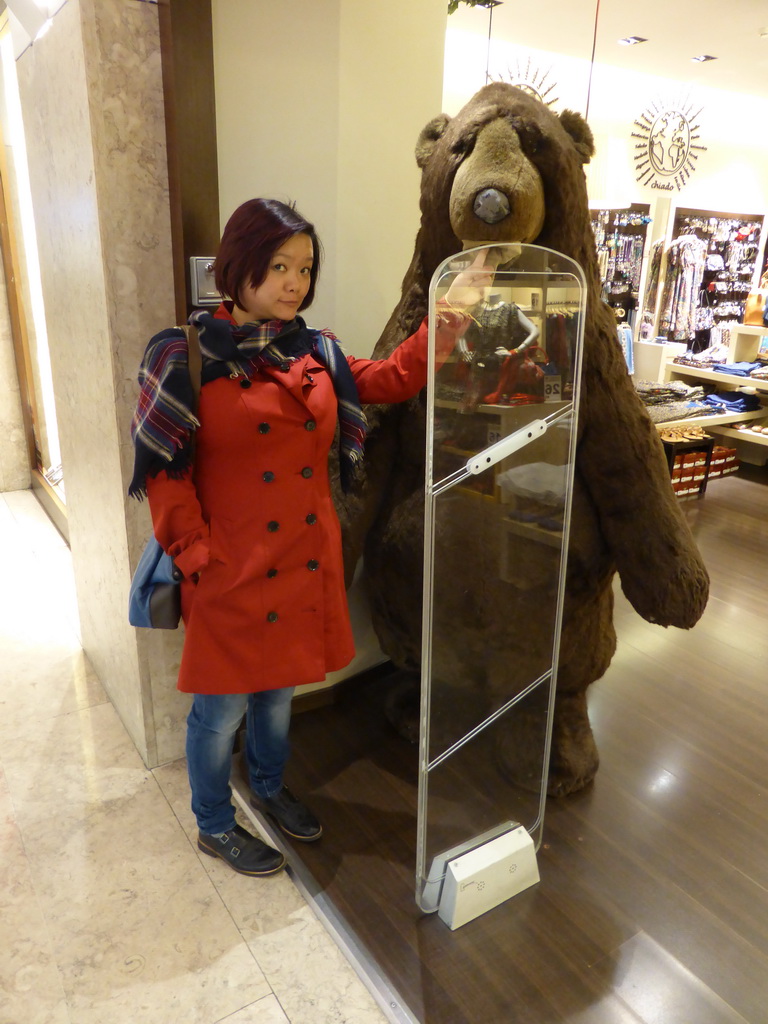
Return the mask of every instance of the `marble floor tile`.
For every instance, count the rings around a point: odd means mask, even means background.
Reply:
[[[197,850],[184,761],[147,771],[80,647],[69,552],[30,492],[0,495],[0,558],[5,569],[0,584],[0,999],[0,1024],[380,1024],[385,1019],[286,872],[266,879],[247,879]],[[241,822],[255,832],[259,827],[239,812]]]
[[[52,950],[61,975],[73,1024],[103,1024],[115,1021],[173,1024],[191,1021],[212,1022],[270,993],[270,989],[252,954],[204,871],[152,776],[141,763],[110,704],[60,718],[59,760],[49,760],[42,748],[25,763],[12,744],[9,754],[8,782],[36,890],[43,906]]]
[[[282,876],[283,883],[268,892],[255,886],[236,896],[231,878],[223,879],[217,887],[290,1021],[305,1024],[380,1024],[386,1020],[368,991],[356,975],[321,923],[290,881],[288,874]]]
[[[2,685],[0,689],[0,741],[33,730],[37,736],[39,722],[107,702],[108,698],[82,649],[75,645],[45,644],[31,650],[29,643],[21,641],[16,637],[9,639],[0,633],[0,650],[2,654]]]
[[[300,1021],[290,1022],[273,994],[248,1006],[244,1007],[235,1013],[215,1023],[217,1024],[300,1024]]]
[[[0,918],[3,936],[0,942],[0,990],[2,1001],[0,1020],[30,1024],[70,1024],[65,994],[52,947],[43,910],[34,887],[21,835],[15,822],[14,813],[4,774],[0,770]]]
[[[132,798],[144,791],[154,793],[159,806],[163,802],[152,777],[145,767],[111,704],[107,702],[51,718],[42,717],[31,723],[32,728],[5,738],[0,754],[19,823],[23,831],[35,822],[48,823],[52,820],[67,828],[85,819],[92,813],[103,815],[118,814]]]
[[[209,863],[205,865],[220,895],[252,951],[271,987],[292,1024],[383,1024],[385,1017],[334,941],[285,872],[267,879],[249,880],[238,876],[222,863],[205,858]],[[193,836],[196,831],[189,805],[189,796],[185,764],[181,761],[154,769],[155,776],[188,835]],[[238,816],[244,826],[254,833],[259,831],[258,822],[239,811]]]

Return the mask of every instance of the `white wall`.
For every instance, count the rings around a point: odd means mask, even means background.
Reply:
[[[258,196],[296,202],[299,211],[315,224],[327,254],[319,291],[312,313],[314,319],[330,326],[335,322],[335,289],[337,241],[336,204],[338,151],[338,69],[340,6],[337,0],[296,0],[290,3],[274,3],[267,0],[212,0],[221,227],[240,203]]]
[[[326,263],[309,322],[333,329],[351,353],[368,356],[399,297],[401,280],[408,266],[419,221],[417,170],[413,153],[421,127],[441,110],[445,0],[391,0],[387,4],[349,0],[296,0],[288,5],[261,0],[213,0],[214,52],[221,213],[224,221],[238,203],[258,195],[294,199],[302,213],[316,224],[326,252]]]

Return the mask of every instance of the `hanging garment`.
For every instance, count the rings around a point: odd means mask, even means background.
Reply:
[[[696,321],[698,302],[699,285],[706,261],[707,243],[693,235],[684,235],[674,241],[667,252],[667,272],[662,301],[660,329],[669,332],[674,339],[686,341],[694,337],[697,326]]]

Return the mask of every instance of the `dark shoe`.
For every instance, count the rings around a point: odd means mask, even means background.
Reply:
[[[319,822],[314,816],[284,785],[276,795],[268,798],[262,798],[252,794],[250,801],[253,808],[273,819],[283,832],[299,841],[310,842],[320,838],[323,830]]]
[[[276,873],[284,867],[285,859],[279,851],[269,846],[237,824],[234,828],[222,834],[220,838],[200,832],[198,836],[198,848],[209,855],[223,860],[239,873],[254,876],[263,876]]]

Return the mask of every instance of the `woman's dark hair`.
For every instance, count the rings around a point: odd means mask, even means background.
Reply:
[[[291,206],[276,200],[257,198],[245,202],[234,211],[224,229],[214,267],[215,284],[218,291],[232,299],[238,307],[243,308],[240,291],[243,286],[259,287],[266,277],[271,257],[278,247],[289,238],[300,233],[308,235],[312,241],[314,257],[310,275],[310,287],[299,309],[306,309],[313,300],[320,267],[321,247],[313,225],[305,219]]]

